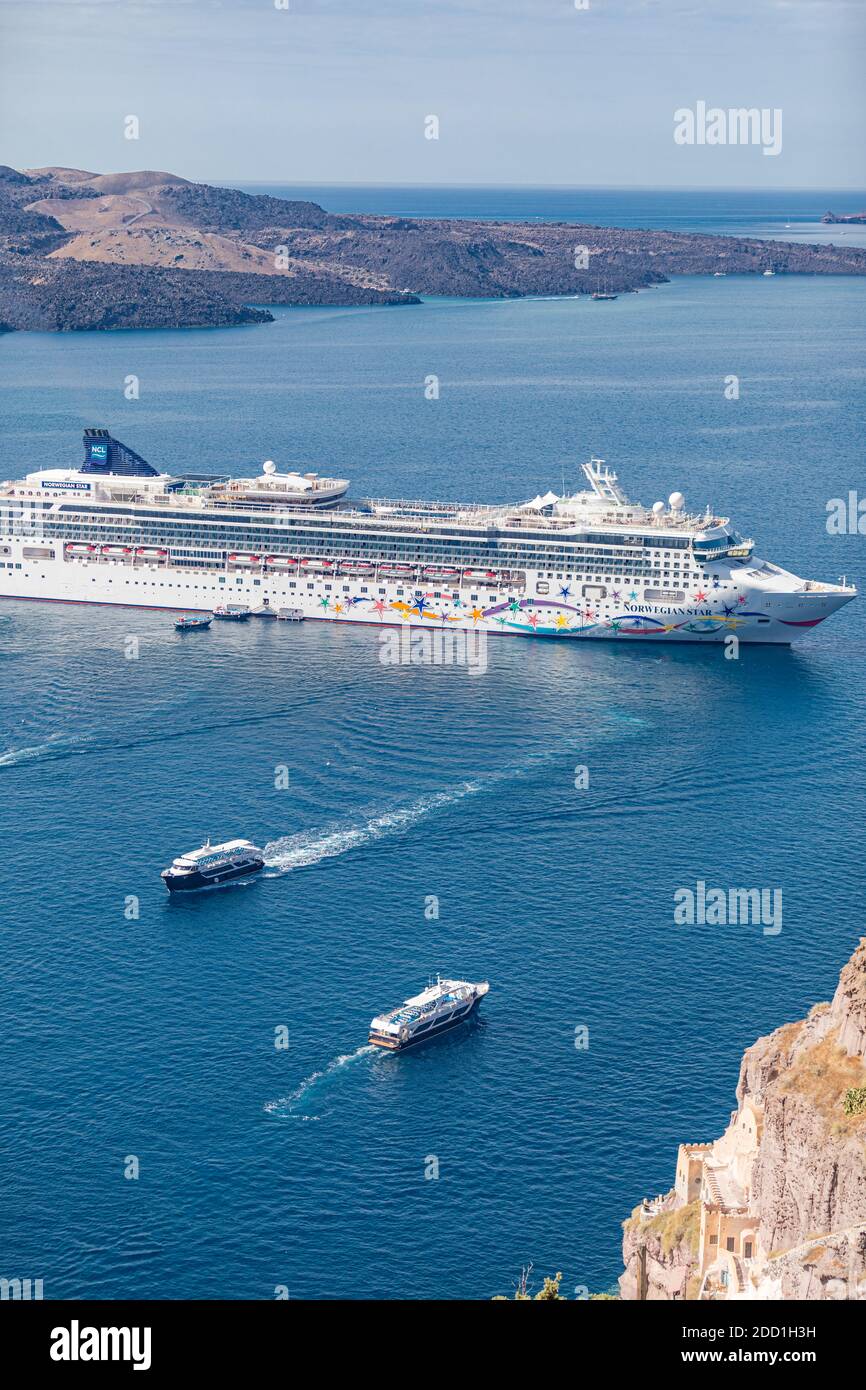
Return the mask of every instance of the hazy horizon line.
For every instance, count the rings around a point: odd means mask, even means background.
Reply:
[[[740,192],[745,193],[806,192],[854,192],[866,195],[866,185],[780,185],[772,186],[729,184],[609,184],[510,183],[458,181],[450,182],[419,182],[322,179],[318,180],[262,179],[246,177],[238,180],[218,179],[218,185],[223,187],[251,185],[270,187],[314,187],[323,186],[353,188],[374,188],[451,189],[456,188],[509,190],[513,189],[579,191],[586,190],[596,191],[697,192]]]

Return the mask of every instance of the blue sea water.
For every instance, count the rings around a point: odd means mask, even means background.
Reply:
[[[447,217],[460,219],[581,222],[593,225],[660,229],[777,239],[809,244],[866,245],[866,225],[823,224],[820,219],[829,210],[839,215],[866,212],[866,193],[848,189],[805,190],[609,188],[566,188],[438,186],[296,185],[274,184],[237,184],[246,192],[313,200],[331,212],[379,214],[406,217]]]
[[[607,1289],[620,1271],[620,1223],[639,1199],[671,1185],[678,1142],[715,1137],[729,1118],[742,1048],[829,994],[862,929],[866,658],[859,601],[788,650],[626,646],[499,640],[485,672],[382,665],[377,635],[362,628],[249,624],[182,638],[166,613],[22,603],[0,606],[0,802],[3,1007],[0,1242],[6,1276],[43,1277],[46,1297],[271,1297],[280,1284],[295,1298],[482,1297],[510,1291],[523,1265],[564,1274],[563,1288]],[[0,338],[0,391],[7,473],[78,459],[82,425],[105,425],[161,468],[242,472],[267,457],[351,476],[355,493],[505,499],[576,483],[578,461],[601,453],[645,502],[677,489],[731,514],[764,554],[810,577],[864,579],[864,537],[827,535],[825,502],[861,485],[865,281],[842,279],[686,279],[607,304],[565,299],[497,303],[429,301],[417,307],[276,310],[274,324],[231,330]],[[492,981],[476,1025],[400,1057],[365,1048],[369,1017],[418,989],[435,970]],[[256,882],[182,902],[168,899],[158,870],[206,834],[266,842],[269,868]],[[674,892],[695,883],[783,889],[783,931],[774,937],[755,926],[675,927]],[[440,399],[424,399],[427,374],[440,376]],[[139,376],[140,400],[124,399],[127,375]],[[727,375],[740,377],[739,401],[724,398]],[[589,1027],[589,1050],[574,1047],[578,1026]],[[589,768],[589,789],[575,788],[576,767]]]

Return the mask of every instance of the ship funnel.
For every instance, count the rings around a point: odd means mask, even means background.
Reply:
[[[81,472],[117,476],[137,476],[158,477],[157,471],[135,452],[111,436],[107,430],[98,428],[86,428],[84,432],[84,443],[85,461]]]

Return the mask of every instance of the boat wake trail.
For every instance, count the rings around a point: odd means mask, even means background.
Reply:
[[[320,1119],[319,1115],[308,1113],[308,1108],[313,1099],[318,1099],[325,1087],[347,1068],[353,1064],[373,1056],[377,1050],[374,1046],[368,1044],[358,1048],[355,1052],[336,1057],[324,1069],[311,1073],[291,1095],[265,1103],[264,1111],[279,1118],[297,1118],[305,1120]]]
[[[47,741],[36,745],[6,750],[0,754],[0,767],[14,767],[24,763],[37,762],[60,757],[71,756],[79,752],[86,752],[87,748],[79,746],[89,742],[86,736],[65,738],[59,734],[50,737]]]
[[[493,791],[501,785],[532,778],[549,765],[558,761],[570,750],[585,749],[592,740],[582,733],[563,738],[539,753],[532,754],[518,765],[509,765],[460,783],[443,791],[427,794],[408,804],[374,816],[362,823],[323,830],[300,832],[271,841],[264,846],[265,877],[275,877],[290,872],[406,832],[428,817],[457,805],[468,798]],[[635,725],[634,732],[643,727],[644,720],[628,717],[628,723]],[[598,730],[596,738],[605,734]]]
[[[436,811],[447,808],[482,790],[482,782],[467,782],[447,791],[431,794],[405,806],[376,816],[359,825],[333,829],[327,832],[302,832],[270,842],[264,849],[266,870],[271,870],[270,876],[282,874],[335,857],[388,836],[401,833]]]

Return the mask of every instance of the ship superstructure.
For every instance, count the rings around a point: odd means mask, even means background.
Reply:
[[[647,508],[629,501],[603,459],[582,465],[588,487],[571,495],[546,494],[508,505],[376,499],[347,503],[348,481],[300,471],[280,472],[269,462],[255,478],[162,474],[103,430],[87,430],[82,467],[31,472],[21,481],[0,484],[0,596],[207,611],[230,605],[292,609],[324,621],[421,626],[510,635],[623,640],[722,641],[732,632],[742,641],[789,643],[856,596],[854,586],[807,580],[754,555],[754,544],[713,511],[690,512],[681,493]]]

